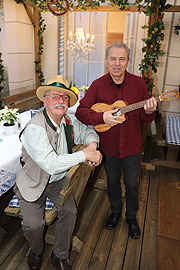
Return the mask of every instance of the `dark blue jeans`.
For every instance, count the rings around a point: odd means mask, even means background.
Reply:
[[[122,210],[122,201],[121,203],[122,191],[121,185],[120,181],[122,172],[123,176],[126,193],[126,214],[125,214],[127,219],[131,219],[135,218],[138,210],[138,175],[140,166],[141,156],[141,152],[139,154],[122,158],[110,156],[105,155],[105,161],[104,165],[107,176],[107,191],[110,204],[112,212],[116,213],[120,213]]]

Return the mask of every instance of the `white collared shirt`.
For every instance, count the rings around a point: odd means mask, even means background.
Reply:
[[[49,117],[53,124],[57,128],[57,132],[59,135],[57,146],[58,149],[60,149],[60,153],[58,153],[54,150],[49,141],[46,131],[43,127],[33,124],[29,124],[25,129],[21,137],[22,144],[35,163],[43,170],[51,175],[49,182],[56,181],[62,179],[66,175],[68,170],[73,166],[85,161],[85,155],[83,151],[79,151],[71,154],[68,153],[66,138],[64,129],[63,124],[66,124],[64,116],[59,126]],[[88,145],[92,141],[99,143],[99,137],[96,132],[80,122],[74,116],[70,115],[69,116],[71,119],[73,127],[74,133],[74,143]]]

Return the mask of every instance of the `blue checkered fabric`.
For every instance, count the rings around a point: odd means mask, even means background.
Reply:
[[[10,205],[8,206],[19,207],[19,204],[18,199],[16,195],[15,194],[9,204]],[[46,200],[46,204],[45,209],[47,210],[51,210],[52,209],[54,204],[52,203],[50,199],[47,198]]]
[[[165,117],[166,129],[166,143],[169,144],[180,145],[180,117],[171,116],[167,116]]]

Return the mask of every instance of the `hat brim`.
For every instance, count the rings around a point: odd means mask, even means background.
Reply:
[[[76,103],[78,99],[78,97],[72,90],[68,89],[60,88],[62,87],[53,86],[43,85],[45,86],[41,86],[37,89],[36,94],[38,98],[42,101],[43,101],[43,98],[46,91],[57,91],[62,92],[66,94],[70,97],[69,106],[70,107],[74,106]]]

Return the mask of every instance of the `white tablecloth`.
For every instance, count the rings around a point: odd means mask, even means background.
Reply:
[[[0,196],[13,186],[15,182],[16,178],[16,173],[18,168],[21,152],[21,143],[19,139],[19,134],[26,124],[31,118],[31,113],[32,112],[28,111],[20,114],[17,117],[21,119],[21,130],[18,130],[17,125],[16,123],[16,130],[14,135],[8,135],[10,136],[5,135],[4,130],[3,124],[1,122],[0,125],[0,139],[2,139],[2,141],[0,141]],[[79,100],[73,107],[69,108],[67,113],[75,115],[74,114],[78,105],[79,105]]]
[[[28,111],[22,113],[18,115],[18,119],[19,117],[21,121],[21,130],[18,130],[17,125],[16,123],[16,129],[15,134],[11,135],[5,135],[4,130],[2,123],[0,123],[0,137],[2,140],[0,143],[0,195],[1,195],[5,192],[14,184],[17,170],[19,163],[20,156],[21,152],[21,143],[19,139],[19,134],[22,129],[31,118],[31,114],[30,111]]]

